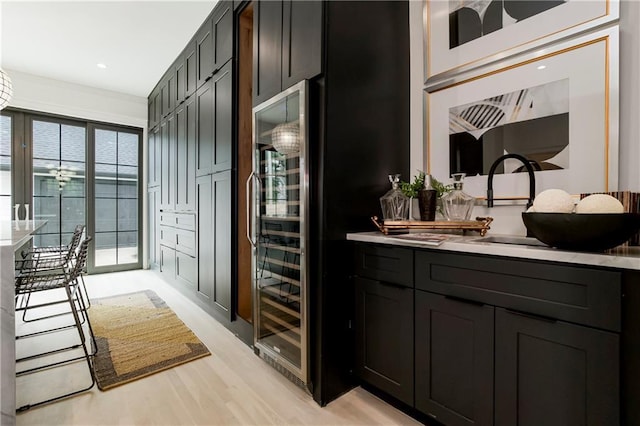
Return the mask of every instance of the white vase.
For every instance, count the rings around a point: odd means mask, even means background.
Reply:
[[[25,221],[29,220],[29,204],[25,204],[24,207],[25,205],[25,215],[24,219]]]

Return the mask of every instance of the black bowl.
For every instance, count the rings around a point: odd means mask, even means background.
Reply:
[[[530,234],[545,244],[562,249],[581,251],[602,251],[615,247],[628,241],[640,228],[640,214],[632,213],[615,214],[611,213],[580,214],[572,213],[526,213],[522,213],[523,221]]]

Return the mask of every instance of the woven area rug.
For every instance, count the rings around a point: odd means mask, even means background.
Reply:
[[[209,350],[160,298],[151,290],[91,300],[92,306],[88,311],[98,347],[98,351],[94,359],[94,368],[99,389],[105,390],[211,354]]]

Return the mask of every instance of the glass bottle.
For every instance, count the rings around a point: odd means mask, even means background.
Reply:
[[[433,187],[431,181],[431,175],[426,173],[424,181],[424,187],[418,191],[418,195],[420,215],[420,220],[425,221],[434,221],[436,212],[437,191]]]
[[[410,199],[402,193],[399,183],[400,183],[400,174],[395,174],[393,175],[389,175],[389,180],[392,185],[392,189],[390,190],[380,198],[380,203],[384,220],[407,220],[408,216]]]
[[[463,184],[466,173],[457,173],[452,174],[454,190],[442,196],[442,201],[445,217],[451,221],[465,221],[470,219],[473,208],[475,204],[475,198],[467,194],[463,190]]]

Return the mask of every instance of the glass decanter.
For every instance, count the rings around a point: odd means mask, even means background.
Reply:
[[[470,219],[473,208],[475,204],[475,198],[463,191],[463,184],[466,173],[456,173],[452,175],[454,189],[441,197],[445,217],[451,221],[465,221]]]
[[[382,210],[384,220],[407,220],[409,211],[409,205],[410,199],[402,193],[399,183],[400,183],[400,174],[396,174],[388,176],[393,188],[380,198],[380,203]]]

